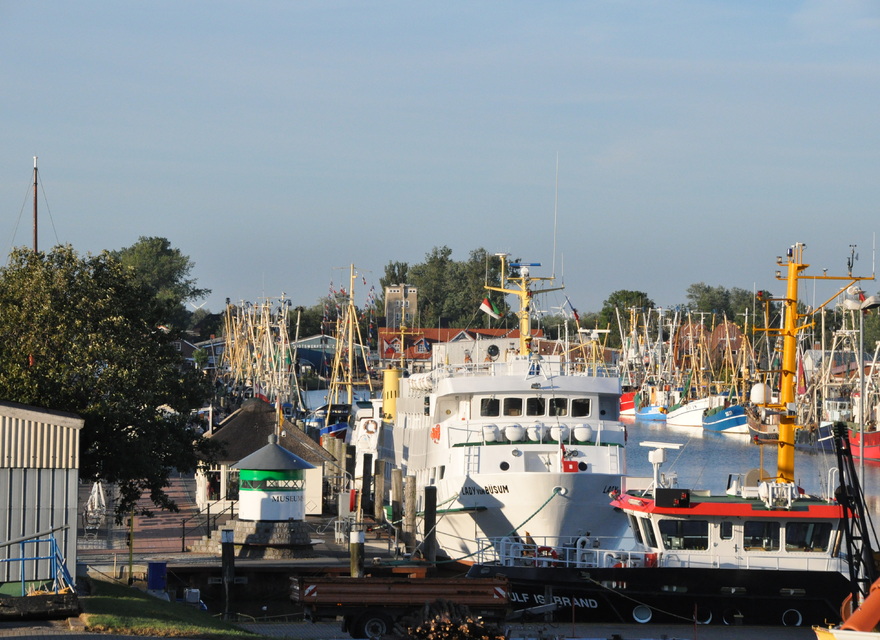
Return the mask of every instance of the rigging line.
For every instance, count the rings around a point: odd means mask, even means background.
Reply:
[[[49,216],[50,223],[52,227],[53,232],[55,236],[56,245],[60,244],[60,242],[54,222],[54,221],[45,191],[43,182],[42,178],[42,174],[40,174],[41,179],[39,183],[40,188],[43,196],[43,203],[47,212]]]
[[[679,615],[650,605],[636,599],[620,590],[615,589],[589,577],[585,579],[603,589],[607,590],[632,602],[648,608],[654,611],[682,620],[690,622],[694,622],[694,619]]]
[[[7,253],[7,265],[13,249],[18,228],[22,218],[25,205],[27,204],[28,199],[32,192],[31,190],[32,186],[29,184],[25,194],[20,212],[15,224],[12,235],[9,242],[9,249]]]
[[[518,530],[524,526],[542,510],[553,500],[553,498],[560,494],[560,490],[557,486],[552,492],[548,499],[534,512],[519,525],[504,535],[499,537],[504,538],[517,534]],[[481,552],[479,550],[455,559],[450,559],[441,563],[452,562],[456,562],[476,555]],[[441,560],[437,562],[440,564]],[[436,523],[434,529],[436,529]]]

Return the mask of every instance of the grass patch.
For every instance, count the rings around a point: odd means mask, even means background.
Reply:
[[[140,635],[219,639],[255,639],[261,637],[213,617],[205,612],[181,603],[163,601],[132,587],[107,581],[91,579],[91,594],[79,598],[84,613],[82,617],[88,631],[126,635]]]

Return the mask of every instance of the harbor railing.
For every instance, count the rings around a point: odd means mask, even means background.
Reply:
[[[203,529],[206,537],[211,540],[212,533],[221,517],[228,515],[227,519],[231,519],[235,518],[235,510],[237,506],[237,501],[232,501],[228,506],[212,514],[211,506],[210,502],[204,509],[186,518],[182,519],[181,530],[181,552],[186,552],[186,544],[187,534]],[[195,523],[187,527],[187,523],[196,519]]]

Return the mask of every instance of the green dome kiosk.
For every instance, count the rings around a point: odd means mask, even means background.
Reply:
[[[304,471],[314,466],[277,444],[277,436],[271,435],[267,445],[241,460],[231,468],[239,470],[240,491],[239,496],[239,519],[246,521],[277,522],[301,521],[305,520],[305,488]]]

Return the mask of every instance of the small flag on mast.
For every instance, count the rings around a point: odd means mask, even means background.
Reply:
[[[501,315],[499,310],[492,301],[485,297],[482,303],[480,309],[495,319],[500,319]]]
[[[572,312],[576,322],[577,323],[579,324],[579,315],[577,310],[573,306],[568,296],[565,296],[565,299]]]

